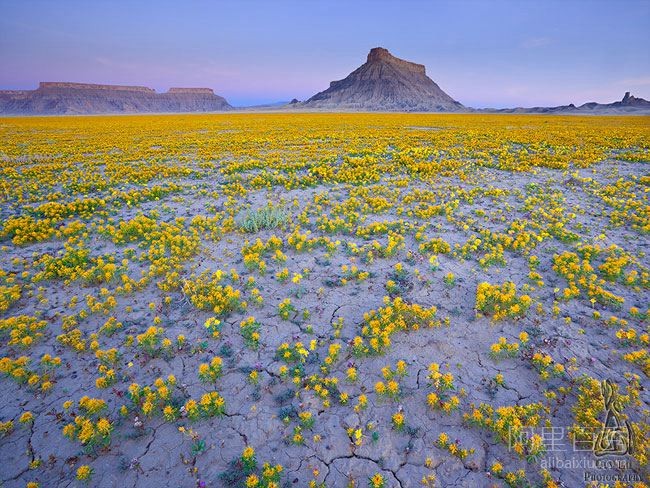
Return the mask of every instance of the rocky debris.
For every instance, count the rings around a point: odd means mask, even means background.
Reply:
[[[103,113],[152,113],[175,112],[207,112],[228,110],[232,108],[224,98],[217,95],[209,88],[171,88],[168,92],[158,93],[153,89],[141,86],[106,85],[64,82],[41,82],[37,90],[11,91],[0,91],[0,113],[5,114],[28,115],[96,114]]]
[[[387,49],[379,47],[369,51],[366,63],[354,71],[343,80],[333,81],[328,89],[315,95],[302,104],[302,107],[335,110],[403,111],[446,112],[464,110],[463,105],[456,101],[447,94],[432,80],[427,76],[424,65],[414,63],[394,57]]]

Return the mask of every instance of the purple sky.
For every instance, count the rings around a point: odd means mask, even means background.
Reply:
[[[33,89],[39,81],[69,81],[145,85],[165,92],[170,86],[208,86],[237,106],[308,97],[328,87],[330,81],[342,78],[363,63],[370,47],[386,47],[396,56],[426,65],[428,75],[453,97],[469,107],[491,107],[551,105],[592,101],[609,102],[620,99],[625,91],[650,100],[650,1],[531,0],[482,2],[444,1],[240,1],[132,2],[91,0],[67,1],[0,0],[0,89]]]

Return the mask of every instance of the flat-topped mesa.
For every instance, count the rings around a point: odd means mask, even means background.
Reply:
[[[214,95],[213,89],[209,88],[190,88],[174,87],[169,89],[168,94],[195,94]]]
[[[102,84],[78,83],[70,82],[40,82],[38,90],[91,90],[114,91],[121,91],[145,93],[156,94],[155,90],[147,87],[141,86],[108,85]]]
[[[371,49],[367,57],[367,64],[376,63],[389,63],[395,65],[401,70],[408,70],[425,76],[426,72],[425,66],[421,64],[415,63],[398,58],[394,56],[385,48],[378,47]]]
[[[32,115],[37,114],[75,114],[138,113],[172,113],[213,112],[227,111],[233,109],[224,98],[219,96],[210,88],[195,88],[175,87],[164,93],[158,93],[151,88],[140,86],[128,86],[65,82],[41,82],[37,90],[0,92],[0,114]]]
[[[31,90],[0,90],[0,95],[11,96],[17,96],[26,95],[32,92]]]

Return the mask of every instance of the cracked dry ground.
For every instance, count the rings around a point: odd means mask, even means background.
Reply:
[[[1,487],[48,486],[386,486],[591,486],[584,475],[603,473],[647,481],[648,343],[648,148],[650,131],[647,117],[570,117],[326,114],[0,118],[0,338],[1,342],[0,477]],[[573,452],[573,441],[588,442],[606,420],[600,381],[611,379],[636,443],[633,454],[599,459],[626,460],[622,469],[561,468],[556,461],[595,461],[591,451]],[[561,433],[554,446],[532,434]],[[521,427],[531,436],[508,438]]]

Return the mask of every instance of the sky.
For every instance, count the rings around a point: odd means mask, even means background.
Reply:
[[[211,87],[235,106],[240,106],[307,98],[329,86],[329,81],[341,79],[365,62],[369,49],[380,46],[389,49],[394,56],[426,65],[427,73],[444,91],[468,107],[546,106],[593,101],[605,103],[621,99],[625,91],[650,100],[650,0],[633,0],[389,1],[242,0],[236,1],[112,1],[100,0],[68,1],[0,0],[0,89],[35,89],[39,81],[57,81],[141,85],[164,91],[173,86]]]

